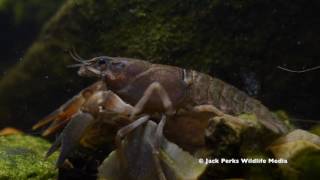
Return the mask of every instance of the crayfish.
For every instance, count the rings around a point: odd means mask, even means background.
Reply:
[[[152,63],[137,59],[103,56],[97,57],[87,60],[82,59],[75,53],[70,54],[79,64],[72,65],[72,67],[79,67],[78,74],[84,77],[96,77],[99,81],[85,89],[58,109],[35,125],[34,130],[51,122],[50,126],[42,135],[48,135],[65,126],[62,132],[48,152],[48,156],[61,146],[61,154],[56,165],[61,166],[68,155],[80,141],[84,141],[86,132],[97,123],[106,123],[110,129],[116,129],[116,135],[110,135],[115,136],[119,157],[124,167],[128,167],[122,144],[122,139],[135,129],[151,119],[164,126],[164,136],[161,129],[156,132],[152,146],[156,159],[159,154],[160,142],[167,135],[170,140],[192,153],[198,147],[205,146],[205,129],[207,128],[209,119],[215,116],[223,117],[228,120],[240,123],[246,123],[241,119],[235,116],[243,113],[254,114],[262,125],[272,133],[277,134],[287,133],[288,129],[284,123],[280,121],[263,105],[257,100],[252,98],[233,86],[206,74],[173,66]],[[165,179],[165,175],[158,164],[159,179]]]

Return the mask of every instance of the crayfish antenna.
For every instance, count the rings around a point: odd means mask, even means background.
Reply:
[[[84,64],[86,60],[79,56],[79,55],[76,51],[74,47],[73,47],[68,51],[70,56],[76,61],[81,63]]]

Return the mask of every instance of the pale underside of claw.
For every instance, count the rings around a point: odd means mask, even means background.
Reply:
[[[128,168],[124,169],[121,166],[118,159],[117,151],[112,151],[99,168],[98,172],[98,176],[100,179],[117,180],[123,179],[126,176],[132,179],[154,179],[158,176],[153,157],[151,144],[154,141],[156,128],[157,125],[153,121],[148,121],[145,126],[141,126],[133,131],[124,141],[124,149],[126,158],[129,163]],[[167,179],[198,179],[202,175],[206,168],[206,164],[200,164],[196,158],[195,158],[187,152],[183,150],[175,144],[169,141],[163,137],[161,140],[161,147],[159,156],[162,168]]]

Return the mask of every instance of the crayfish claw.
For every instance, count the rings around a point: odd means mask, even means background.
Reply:
[[[106,88],[103,82],[99,81],[86,88],[76,95],[71,99],[57,109],[46,117],[41,120],[31,128],[35,130],[45,126],[51,123],[51,124],[42,134],[42,136],[47,136],[56,132],[67,124],[76,113],[80,111],[81,108],[94,93],[100,90],[104,90]]]
[[[87,127],[91,124],[94,119],[93,118],[90,114],[80,112],[74,116],[65,128],[61,133],[54,144],[52,146],[47,153],[47,156],[50,156],[53,152],[57,150],[60,144],[61,144],[61,152],[56,164],[57,167],[61,167],[68,156],[74,149],[78,145],[80,140],[83,135],[83,134]]]
[[[61,145],[62,138],[61,133],[52,145],[47,152],[45,156],[45,160],[46,159],[54,153]]]
[[[38,123],[34,125],[32,129],[35,130],[40,128],[50,123],[52,124],[42,133],[43,136],[47,136],[55,132],[69,122],[71,117],[76,113],[77,113],[80,107],[85,101],[81,96],[82,95],[76,95],[70,100],[66,103],[64,104],[58,109],[43,119],[38,122]]]

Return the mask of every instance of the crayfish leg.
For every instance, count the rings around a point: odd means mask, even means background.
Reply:
[[[159,180],[166,180],[166,177],[161,165],[160,160],[159,153],[161,146],[161,141],[164,136],[163,135],[163,129],[166,122],[166,116],[164,115],[162,115],[162,117],[156,129],[155,138],[153,144],[150,144],[152,149],[152,153],[155,165],[155,166]]]
[[[126,126],[125,126],[118,130],[116,137],[116,139],[115,139],[119,157],[122,167],[126,168],[127,166],[127,162],[124,153],[124,151],[122,143],[122,139],[127,135],[138,127],[142,125],[143,124],[148,121],[150,116],[148,115],[146,115],[142,117],[131,123]]]
[[[157,92],[162,102],[163,106],[165,110],[168,114],[173,114],[174,110],[173,109],[173,104],[169,96],[167,91],[164,88],[159,82],[153,82],[148,86],[140,100],[138,101],[134,107],[134,111],[131,114],[130,119],[133,119],[135,115],[140,113],[144,108],[148,101],[153,97],[150,96],[154,93],[152,92]]]

